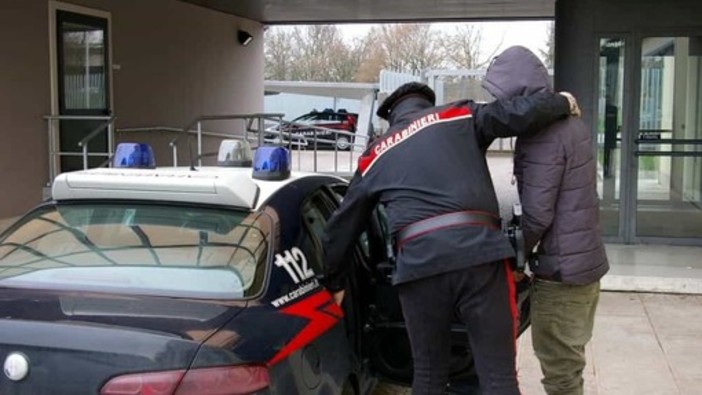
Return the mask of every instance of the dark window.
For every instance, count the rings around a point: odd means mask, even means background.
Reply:
[[[311,266],[316,273],[322,273],[322,268],[323,254],[322,239],[327,221],[335,209],[336,205],[332,197],[327,193],[325,189],[319,189],[302,204],[302,221],[304,230],[302,245],[303,252],[305,253]]]

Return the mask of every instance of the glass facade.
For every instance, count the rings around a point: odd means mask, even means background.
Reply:
[[[619,38],[605,38],[600,40],[599,71],[596,133],[598,168],[598,194],[601,199],[601,222],[604,235],[609,236],[617,236],[620,230],[619,217],[621,189],[621,144],[623,113],[625,41]]]
[[[641,70],[638,129],[635,154],[637,163],[636,194],[636,237],[702,238],[702,37],[648,37],[641,41]]]

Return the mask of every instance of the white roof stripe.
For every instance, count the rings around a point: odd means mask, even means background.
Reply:
[[[287,179],[279,181],[265,181],[252,178],[252,168],[218,167],[203,167],[193,171],[186,167],[173,167],[152,169],[120,169],[102,168],[60,174],[53,183],[52,196],[55,200],[93,199],[97,200],[120,199],[159,201],[170,201],[231,206],[257,210],[274,194],[286,185],[298,179],[318,175],[314,173],[293,172]]]

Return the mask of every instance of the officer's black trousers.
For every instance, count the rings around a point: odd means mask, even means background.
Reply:
[[[512,275],[507,262],[495,262],[446,273],[398,285],[399,295],[411,342],[414,367],[413,395],[436,395],[444,393],[448,379],[451,348],[450,339],[450,327],[457,316],[466,326],[483,395],[519,395],[515,364],[516,350],[516,308]]]

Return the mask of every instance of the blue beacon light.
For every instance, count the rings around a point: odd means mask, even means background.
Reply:
[[[253,162],[253,178],[264,180],[283,180],[289,177],[291,166],[290,153],[286,148],[278,146],[261,146],[256,150]]]
[[[120,143],[116,148],[113,160],[113,168],[155,168],[155,157],[152,149],[150,145],[141,143]]]

